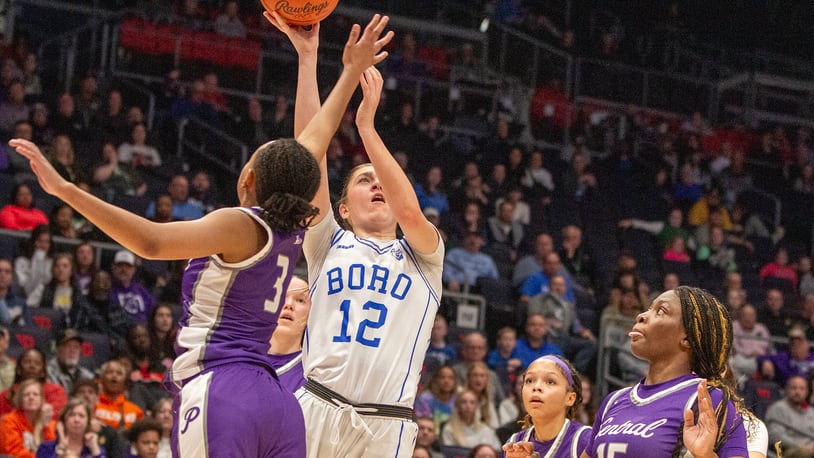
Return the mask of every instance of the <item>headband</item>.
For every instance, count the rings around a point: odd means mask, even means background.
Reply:
[[[573,386],[573,379],[571,371],[568,366],[564,361],[557,357],[552,355],[545,355],[537,359],[540,360],[545,360],[553,362],[559,366],[566,378],[569,384],[569,388]]]

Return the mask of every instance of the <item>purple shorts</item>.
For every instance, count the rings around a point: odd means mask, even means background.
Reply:
[[[172,436],[173,457],[305,457],[306,453],[304,420],[300,406],[293,394],[286,390],[270,372],[259,365],[235,363],[208,370],[186,382],[173,403],[174,422]]]

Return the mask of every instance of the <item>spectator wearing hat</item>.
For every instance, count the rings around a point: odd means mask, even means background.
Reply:
[[[789,345],[789,350],[777,352],[774,354],[759,359],[759,366],[761,375],[766,379],[772,380],[781,385],[785,385],[790,378],[794,376],[809,377],[814,371],[814,355],[810,349],[809,342],[806,336],[805,330],[799,326],[794,326],[788,331]]]
[[[113,283],[111,293],[111,308],[120,307],[126,311],[131,321],[135,323],[146,324],[149,314],[156,304],[155,296],[135,279],[136,267],[136,257],[131,251],[121,250],[115,254],[112,269]]]
[[[69,393],[72,392],[75,383],[81,380],[93,380],[95,377],[91,371],[80,364],[81,348],[84,341],[78,330],[69,328],[61,332],[57,339],[56,354],[48,360],[47,366],[48,378],[50,382],[60,385]]]

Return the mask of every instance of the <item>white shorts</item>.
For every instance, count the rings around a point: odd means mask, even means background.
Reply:
[[[404,419],[371,415],[361,415],[357,409],[347,404],[337,407],[301,387],[295,394],[301,406],[305,420],[307,453],[308,458],[349,457],[400,457],[411,458],[418,429],[415,422]]]

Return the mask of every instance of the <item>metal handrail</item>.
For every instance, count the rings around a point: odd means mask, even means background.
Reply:
[[[179,158],[184,157],[184,148],[190,148],[235,176],[239,174],[241,167],[247,162],[249,153],[247,145],[237,139],[215,127],[195,117],[189,117],[178,120],[178,126],[177,149],[176,153]],[[200,128],[208,135],[211,135],[233,146],[240,151],[240,163],[236,164],[234,160],[228,162],[217,156],[207,151],[207,144],[210,142],[204,142],[200,144],[191,143],[187,137],[187,133],[190,125]]]

